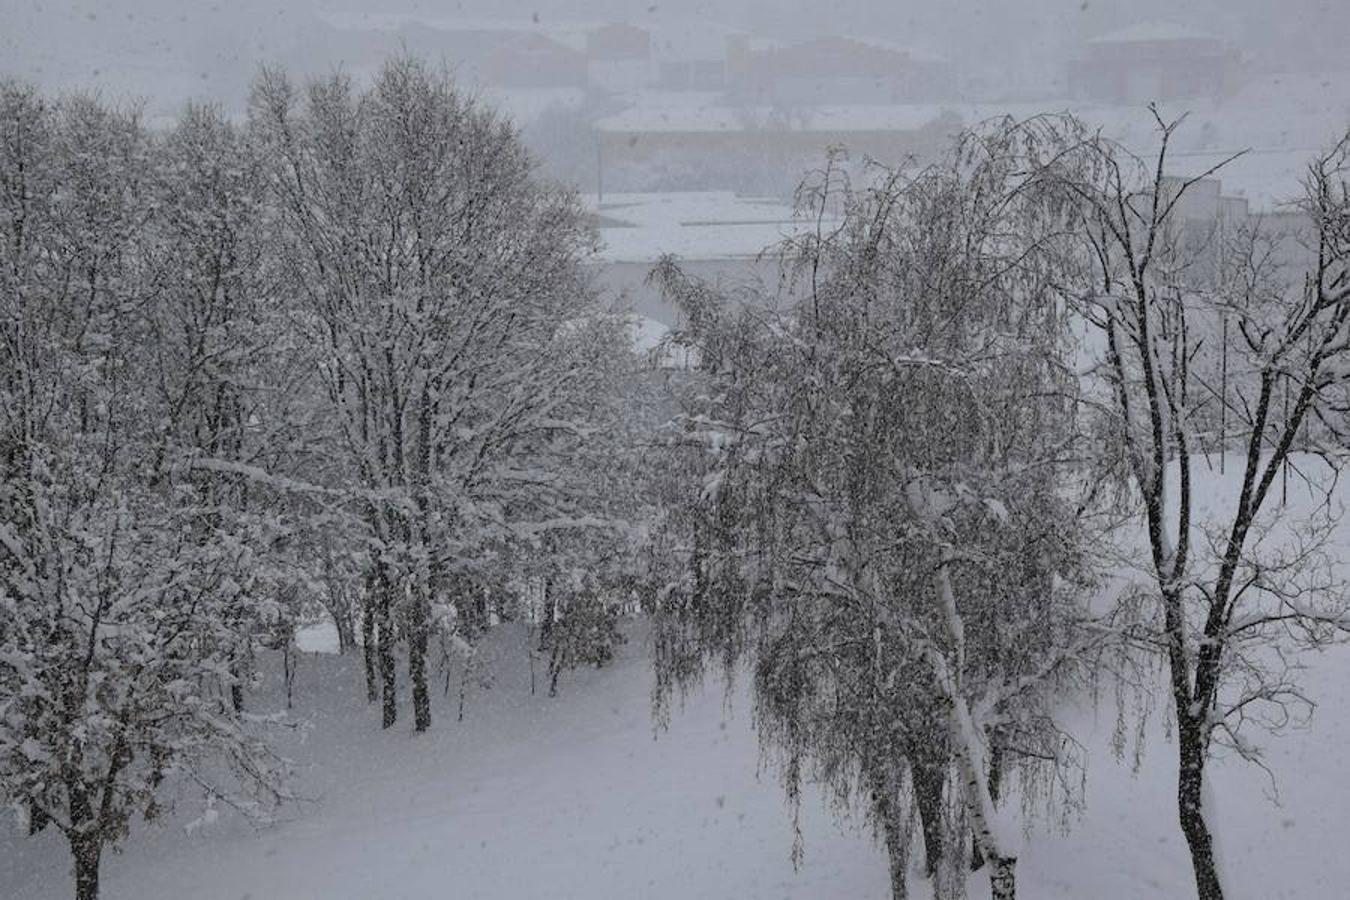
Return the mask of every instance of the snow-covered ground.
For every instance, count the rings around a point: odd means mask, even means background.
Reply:
[[[298,789],[310,799],[284,813],[284,821],[258,832],[224,814],[215,824],[187,833],[183,826],[201,811],[185,807],[164,827],[135,827],[124,853],[104,856],[104,900],[440,900],[444,898],[764,898],[886,898],[885,858],[858,823],[838,823],[816,792],[803,805],[804,864],[795,873],[789,857],[793,833],[774,771],[761,768],[744,686],[726,697],[716,677],[674,714],[669,730],[655,733],[649,713],[652,677],[640,621],[614,666],[565,674],[560,697],[531,694],[525,631],[512,625],[495,632],[483,649],[492,687],[471,689],[463,722],[455,721],[458,677],[445,698],[438,693],[434,730],[415,738],[406,718],[389,734],[379,731],[378,710],[365,704],[359,658],[304,651],[299,664],[294,715],[311,726],[287,748],[299,765]],[[1350,879],[1350,786],[1345,759],[1350,731],[1350,647],[1337,647],[1310,658],[1303,684],[1319,706],[1310,726],[1267,741],[1278,796],[1262,770],[1226,759],[1216,766],[1217,826],[1234,900],[1325,900],[1345,896]],[[1019,871],[1022,895],[1047,900],[1193,897],[1186,851],[1175,823],[1173,744],[1167,739],[1161,692],[1138,773],[1109,752],[1115,716],[1109,701],[1066,709],[1064,722],[1089,749],[1086,813],[1064,834],[1054,825],[1038,824],[1026,840]],[[8,822],[0,826],[0,896],[6,900],[54,900],[71,896],[67,850],[54,832],[26,840]],[[253,700],[258,710],[278,705],[277,677]],[[325,635],[311,631],[302,646],[322,649]],[[927,885],[914,873],[915,897],[927,897]],[[981,878],[975,877],[970,896],[988,895]],[[1304,503],[1291,482],[1291,511]]]
[[[744,693],[725,704],[720,685],[712,683],[654,737],[648,711],[651,680],[639,630],[613,668],[570,675],[558,699],[530,695],[521,632],[509,630],[492,640],[498,683],[471,696],[464,722],[454,722],[455,691],[440,703],[434,732],[415,739],[405,724],[381,734],[376,711],[363,705],[358,659],[306,654],[298,672],[296,716],[313,723],[304,743],[292,753],[303,764],[299,785],[313,800],[287,812],[284,822],[259,832],[227,818],[189,835],[180,826],[198,813],[184,808],[177,824],[153,831],[138,827],[123,853],[104,858],[105,900],[351,900],[445,898],[886,898],[885,859],[857,825],[839,827],[814,793],[804,805],[805,861],[795,874],[789,859],[791,828],[773,772],[761,772]],[[1236,765],[1220,767],[1220,831],[1237,899],[1334,898],[1350,883],[1350,859],[1341,848],[1350,832],[1350,779],[1345,778],[1344,749],[1350,741],[1350,651],[1338,650],[1315,659],[1308,680],[1320,707],[1310,729],[1285,735],[1270,746],[1280,789],[1279,803],[1268,797],[1269,783],[1259,770]],[[1113,760],[1106,746],[1112,717],[1084,707],[1072,719],[1091,750],[1087,813],[1066,835],[1042,825],[1029,837],[1021,865],[1024,896],[1056,900],[1185,897],[1190,891],[1187,856],[1173,821],[1172,756],[1157,726],[1138,776]],[[8,825],[0,837],[0,895],[9,900],[44,900],[71,896],[66,849],[54,833],[24,840]],[[984,894],[977,878],[971,896]]]

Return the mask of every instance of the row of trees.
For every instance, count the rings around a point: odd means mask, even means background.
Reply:
[[[1322,460],[1298,459],[1313,488],[1329,492],[1345,448],[1350,326],[1350,209],[1345,141],[1310,166],[1298,229],[1276,234],[1256,220],[1198,238],[1179,205],[1198,181],[1166,178],[1168,144],[1177,124],[1159,120],[1160,151],[1148,165],[1067,117],[991,123],[963,135],[943,161],[921,169],[879,172],[858,190],[832,164],[805,185],[800,200],[822,228],[783,247],[790,303],[767,296],[725,296],[666,261],[654,274],[688,318],[677,338],[702,362],[683,390],[669,440],[681,465],[672,485],[664,544],[673,575],[657,621],[658,711],[713,664],[752,667],[757,723],[766,753],[780,761],[790,798],[807,772],[872,820],[889,853],[893,896],[905,897],[912,822],[918,820],[938,897],[963,896],[967,836],[998,900],[1016,895],[1011,796],[1067,811],[1081,801],[1082,753],[1054,721],[1064,692],[1105,685],[1148,692],[1147,661],[1161,659],[1172,694],[1178,749],[1178,815],[1202,900],[1224,896],[1206,803],[1207,765],[1219,744],[1257,758],[1243,726],[1283,722],[1300,697],[1287,654],[1350,629],[1347,596],[1324,550],[1337,520],[1330,510],[1282,526],[1270,490],[1299,442]],[[1215,519],[1197,513],[1195,458],[1228,452],[1241,475],[1230,506]],[[1230,327],[1241,339],[1220,356],[1209,350]],[[1143,560],[1130,552],[1139,518],[1146,524]],[[1219,419],[1234,442],[1215,444]]]
[[[1325,558],[1331,515],[1280,530],[1271,494],[1299,444],[1333,470],[1345,446],[1350,326],[1350,143],[1342,142],[1310,167],[1300,227],[1282,238],[1248,226],[1198,243],[1184,230],[1179,204],[1196,183],[1165,178],[1172,124],[1159,121],[1160,151],[1147,165],[1067,117],[992,123],[969,131],[933,166],[858,173],[834,160],[804,184],[799,200],[820,227],[783,247],[785,296],[725,295],[665,262],[653,273],[688,322],[674,338],[694,365],[661,385],[634,357],[624,321],[603,312],[581,266],[595,239],[574,196],[539,181],[513,128],[415,60],[392,61],[366,89],[338,77],[298,86],[276,71],[258,77],[245,124],[193,106],[165,133],[150,132],[134,112],[82,97],[50,101],[17,84],[0,85],[0,792],[34,830],[54,826],[69,838],[80,900],[97,897],[100,853],[185,784],[260,818],[286,797],[285,768],[266,738],[284,719],[249,711],[254,648],[288,642],[301,606],[326,606],[346,647],[363,647],[368,694],[387,729],[399,720],[402,657],[415,732],[431,727],[431,667],[438,652],[466,654],[497,619],[537,610],[553,693],[566,666],[607,660],[616,641],[615,602],[638,596],[656,611],[657,713],[713,666],[752,668],[758,728],[793,800],[806,776],[869,816],[889,854],[893,895],[904,898],[916,820],[940,897],[961,896],[970,859],[989,868],[995,898],[1016,896],[1014,799],[1070,812],[1081,802],[1082,752],[1054,719],[1063,694],[1108,680],[1128,687],[1149,658],[1168,672],[1179,754],[1178,810],[1202,900],[1223,897],[1207,809],[1207,765],[1217,744],[1256,754],[1241,732],[1262,707],[1300,701],[1283,653],[1346,630],[1346,597]],[[1227,519],[1200,518],[1192,461],[1215,450],[1232,455],[1241,480]],[[1103,592],[1129,548],[1131,516],[1147,524],[1136,591]],[[648,452],[662,418],[667,453]]]
[[[274,71],[258,78],[247,123],[231,124],[212,108],[190,107],[166,133],[148,131],[135,112],[80,96],[51,101],[13,82],[0,85],[0,795],[21,810],[30,829],[57,827],[69,838],[80,900],[97,897],[100,852],[187,785],[256,817],[287,797],[284,764],[270,749],[267,732],[282,720],[248,711],[254,647],[288,639],[303,605],[327,604],[349,644],[361,632],[372,700],[380,698],[385,728],[399,717],[397,658],[406,656],[414,730],[431,726],[427,661],[438,644],[466,652],[494,618],[520,611],[526,580],[548,581],[559,667],[598,658],[617,635],[565,606],[631,574],[635,465],[615,464],[642,421],[624,417],[642,388],[623,321],[603,313],[581,267],[594,237],[573,195],[539,182],[512,126],[457,93],[444,75],[406,58],[390,63],[366,90],[340,76],[298,87]]]

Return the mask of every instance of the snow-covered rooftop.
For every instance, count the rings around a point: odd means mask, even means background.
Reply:
[[[943,64],[951,62],[950,57],[929,47],[910,44],[873,36],[840,35],[844,38],[862,45],[886,50],[907,56],[911,61],[935,64]]]
[[[783,130],[809,132],[837,132],[918,131],[954,113],[945,106],[928,104],[849,105],[780,110],[767,106],[704,105],[677,102],[666,104],[644,103],[598,121],[597,126],[601,132],[683,132],[710,133],[763,130]]]
[[[685,260],[716,260],[751,259],[772,246],[815,227],[814,220],[797,213],[790,205],[778,200],[746,197],[727,191],[606,194],[601,202],[594,194],[585,198],[590,209],[599,217],[602,244],[599,260],[611,263],[651,263],[667,253]]]
[[[1088,40],[1089,44],[1112,44],[1181,41],[1219,41],[1216,36],[1178,23],[1158,21],[1138,23]]]

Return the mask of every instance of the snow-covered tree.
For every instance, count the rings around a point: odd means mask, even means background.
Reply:
[[[1075,229],[1092,264],[1081,289],[1080,312],[1101,337],[1097,369],[1125,472],[1142,504],[1147,533],[1146,573],[1157,610],[1149,640],[1165,657],[1177,729],[1179,822],[1190,852],[1200,900],[1222,900],[1225,888],[1217,852],[1207,766],[1217,744],[1257,762],[1261,751],[1244,733],[1253,723],[1278,727],[1306,702],[1295,679],[1295,650],[1325,642],[1350,627],[1350,597],[1327,565],[1327,543],[1340,523],[1329,506],[1295,524],[1276,501],[1277,488],[1294,465],[1301,483],[1326,497],[1345,456],[1350,332],[1350,136],[1311,163],[1299,209],[1306,218],[1292,234],[1273,233],[1259,220],[1205,249],[1209,259],[1199,257],[1180,213],[1188,191],[1222,166],[1190,179],[1168,178],[1169,146],[1179,124],[1158,117],[1158,154],[1145,161],[1067,119],[1040,155],[1029,160],[1080,209]],[[1212,498],[1201,496],[1194,472],[1200,455],[1218,449],[1239,472],[1236,491],[1215,514],[1200,511]]]
[[[179,420],[156,380],[163,351],[160,313],[167,289],[157,243],[164,233],[154,197],[157,148],[133,110],[114,109],[82,96],[49,103],[19,85],[0,84],[0,795],[36,829],[53,825],[65,834],[73,854],[76,896],[83,900],[97,897],[101,852],[127,835],[134,814],[154,818],[166,798],[164,781],[198,786],[207,796],[259,816],[279,797],[282,767],[259,735],[259,721],[240,713],[224,688],[235,683],[235,624],[256,598],[239,579],[269,540],[266,523],[226,528],[179,464]],[[224,334],[213,345],[233,345]]]
[[[657,273],[686,314],[704,372],[687,395],[681,446],[686,468],[700,474],[684,511],[687,572],[664,603],[658,650],[658,680],[665,691],[699,675],[705,657],[753,660],[758,724],[768,752],[780,754],[792,795],[806,765],[871,814],[891,854],[893,894],[905,897],[911,802],[917,806],[944,896],[962,891],[967,828],[990,871],[994,897],[1014,897],[1015,849],[995,800],[1015,771],[1021,792],[1067,787],[1074,746],[1052,723],[1056,691],[1086,657],[1084,591],[1092,578],[1084,561],[1086,499],[1077,437],[1078,391],[1072,368],[1068,310],[1057,290],[1073,259],[1062,239],[1063,205],[1031,183],[1019,165],[1025,133],[1003,123],[965,135],[944,163],[916,172],[878,172],[874,184],[857,191],[835,184],[832,165],[804,195],[822,228],[785,249],[805,298],[780,311],[767,299],[731,302],[665,264]],[[958,828],[948,827],[940,796],[951,778]]]
[[[428,643],[436,623],[471,623],[483,572],[511,543],[553,528],[592,526],[574,507],[566,479],[554,464],[590,436],[584,399],[601,388],[604,355],[621,351],[617,330],[596,315],[595,296],[578,264],[594,241],[574,196],[536,181],[531,160],[512,125],[456,91],[447,75],[406,57],[387,64],[367,91],[339,75],[298,90],[281,74],[266,73],[255,86],[251,130],[269,158],[268,183],[280,219],[282,276],[300,306],[295,317],[306,344],[317,348],[320,375],[347,472],[347,509],[363,522],[371,614],[376,625],[385,728],[396,721],[394,643],[407,644],[415,730],[427,729],[431,717],[426,668]]]
[[[248,471],[286,472],[313,465],[311,450],[322,430],[316,416],[309,356],[300,351],[279,296],[259,160],[247,138],[214,108],[190,105],[158,146],[154,164],[156,216],[148,225],[148,260],[155,289],[146,311],[149,374],[146,387],[160,415],[155,476],[171,485],[184,505],[194,508],[193,538],[204,545],[235,541],[253,548],[230,575],[241,587],[238,601],[229,610],[230,691],[237,709],[242,709],[256,635],[287,631],[298,610],[284,600],[298,596],[293,586],[310,581],[309,564],[286,551],[296,546],[296,529],[306,525],[285,493],[248,479]]]

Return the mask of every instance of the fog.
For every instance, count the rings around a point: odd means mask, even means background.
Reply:
[[[95,91],[106,100],[141,103],[150,121],[170,119],[189,100],[206,100],[242,117],[252,79],[264,64],[302,75],[346,74],[365,79],[391,54],[407,52],[446,64],[463,85],[514,118],[549,173],[586,191],[720,189],[787,196],[803,171],[836,144],[889,163],[923,156],[955,128],[996,114],[1072,110],[1142,150],[1152,137],[1145,105],[1155,100],[1168,116],[1192,115],[1177,145],[1201,166],[1224,152],[1253,151],[1229,176],[1236,192],[1272,204],[1296,187],[1298,159],[1320,146],[1350,118],[1350,89],[1342,38],[1350,31],[1350,5],[1330,0],[1272,0],[1103,3],[1090,0],[925,3],[777,0],[659,2],[482,0],[449,1],[145,0],[126,2],[0,1],[0,71],[54,92]]]
[[[755,0],[663,2],[487,0],[320,0],[135,0],[0,0],[0,72],[54,93],[88,91],[114,102],[140,104],[151,124],[171,121],[189,100],[213,102],[233,117],[244,116],[251,82],[264,65],[305,77],[341,73],[365,81],[393,54],[410,53],[447,66],[461,85],[515,120],[545,172],[586,192],[722,190],[787,199],[803,174],[835,146],[889,164],[926,157],[959,127],[997,115],[1071,110],[1142,153],[1156,137],[1147,105],[1155,101],[1166,117],[1190,116],[1177,138],[1175,164],[1187,175],[1242,149],[1250,152],[1226,171],[1226,190],[1270,208],[1296,191],[1303,161],[1350,121],[1350,83],[1342,36],[1350,32],[1350,5],[1329,0],[1273,0],[1104,3],[1087,0],[921,3],[844,0],[832,3]]]
[[[603,0],[540,3],[536,0],[465,0],[385,2],[370,0],[275,0],[74,0],[4,0],[0,7],[0,69],[47,85],[93,87],[142,95],[155,104],[175,104],[188,95],[232,96],[258,63],[284,61],[292,54],[334,66],[347,61],[339,48],[322,46],[330,34],[323,20],[340,13],[354,25],[364,18],[373,29],[389,16],[449,26],[456,22],[553,27],[621,21],[653,29],[716,23],[767,37],[792,40],[827,34],[878,37],[945,54],[977,76],[997,75],[1009,83],[1052,91],[1058,66],[1086,39],[1142,21],[1167,21],[1223,38],[1266,71],[1344,67],[1343,39],[1350,26],[1350,7],[1335,0],[1249,0],[1245,2],[1140,0],[1128,3],[1087,0],[1019,0],[1015,3],[963,0],[938,4],[852,0],[826,3],[797,0],[686,0],[681,3]]]

